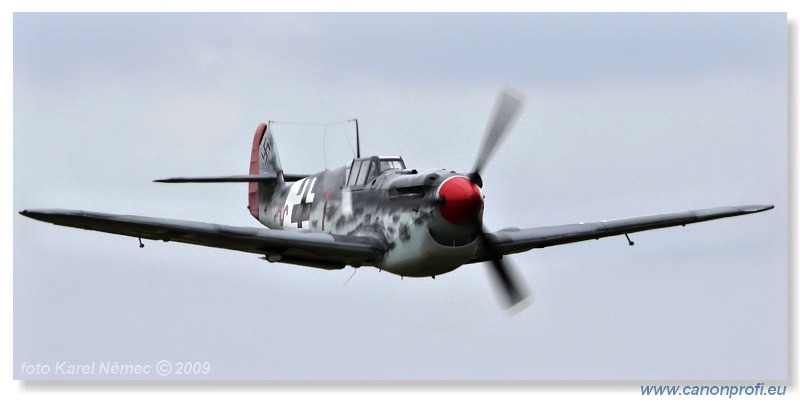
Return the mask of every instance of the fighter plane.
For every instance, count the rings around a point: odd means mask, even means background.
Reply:
[[[144,247],[142,239],[172,241],[258,254],[267,261],[326,269],[371,266],[402,277],[435,277],[452,271],[466,264],[488,262],[508,308],[529,299],[530,293],[516,278],[515,270],[503,256],[529,250],[613,236],[625,236],[631,246],[631,233],[772,210],[773,205],[753,205],[704,209],[604,221],[522,229],[509,227],[492,233],[483,226],[484,199],[482,173],[498,145],[515,122],[524,103],[524,96],[511,88],[501,91],[472,169],[466,173],[449,170],[420,170],[408,168],[400,156],[379,156],[361,157],[359,148],[355,158],[345,165],[310,175],[289,174],[283,171],[271,125],[262,122],[256,129],[251,150],[249,174],[217,177],[172,178],[155,181],[165,183],[205,183],[238,182],[248,183],[248,211],[265,228],[228,226],[218,224],[74,210],[46,209],[27,209],[20,212],[23,216],[60,225],[139,238],[139,247]]]

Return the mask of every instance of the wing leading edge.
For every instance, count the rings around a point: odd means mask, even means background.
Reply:
[[[505,229],[489,234],[491,240],[503,255],[525,252],[535,248],[540,248],[638,232],[675,226],[679,226],[717,219],[762,212],[775,207],[771,205],[752,205],[748,206],[723,207],[629,218],[623,219],[524,229],[512,228]],[[484,261],[487,257],[484,247],[479,247],[474,258],[469,263]]]
[[[208,223],[126,215],[120,215],[74,210],[47,209],[49,210],[26,210],[19,212],[24,216],[53,224],[153,240],[172,241],[210,247],[227,249],[263,255],[270,261],[276,261],[327,269],[340,269],[347,265],[358,266],[366,264],[370,265],[382,257],[387,246],[377,239],[366,237],[304,232],[292,232],[246,227],[230,226]]]

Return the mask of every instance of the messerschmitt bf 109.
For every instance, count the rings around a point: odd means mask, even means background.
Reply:
[[[625,236],[630,244],[631,233],[772,210],[773,205],[754,205],[705,209],[605,221],[523,229],[509,228],[490,233],[483,226],[484,195],[481,175],[495,149],[517,118],[524,98],[513,89],[501,91],[474,165],[468,173],[445,170],[409,170],[400,156],[360,157],[360,152],[346,165],[309,175],[288,174],[283,171],[271,129],[264,122],[257,127],[252,145],[249,174],[219,177],[173,178],[155,181],[167,183],[190,183],[240,182],[249,183],[248,208],[251,215],[268,229],[73,210],[23,210],[21,215],[54,224],[129,236],[141,239],[172,241],[253,253],[268,261],[327,269],[369,266],[404,277],[435,277],[450,272],[465,264],[488,262],[508,307],[527,299],[530,292],[517,280],[513,268],[503,256],[540,248],[612,236]]]

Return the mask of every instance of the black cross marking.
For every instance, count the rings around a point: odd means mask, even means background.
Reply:
[[[311,183],[307,180],[302,183],[298,195],[301,191],[303,194],[300,203],[292,205],[292,214],[290,222],[297,223],[297,227],[302,228],[303,221],[308,221],[311,215],[312,203],[307,201],[307,197],[311,189]]]
[[[292,211],[292,215],[291,222],[294,223],[296,222],[298,228],[302,228],[303,221],[307,221],[310,219],[312,203],[308,203],[304,201],[299,204],[294,204]]]

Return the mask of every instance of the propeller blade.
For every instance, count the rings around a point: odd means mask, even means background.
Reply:
[[[518,277],[513,266],[509,263],[507,264],[502,255],[497,249],[479,222],[475,222],[476,230],[481,241],[486,250],[487,256],[492,265],[491,271],[495,280],[497,287],[505,297],[505,306],[507,309],[515,306],[528,298],[530,294],[517,278]]]
[[[524,103],[524,95],[514,89],[507,87],[501,91],[496,102],[492,117],[489,122],[485,135],[474,166],[469,176],[471,180],[480,186],[480,173],[494,152],[500,142],[516,120]]]
[[[481,188],[483,184],[480,174],[496,149],[517,119],[524,103],[524,95],[510,87],[506,87],[500,92],[490,119],[472,171],[466,175],[470,181]],[[506,309],[510,309],[529,298],[530,294],[517,278],[513,265],[504,261],[503,257],[483,227],[480,215],[473,220],[474,228],[485,250],[487,259],[491,264],[491,271],[498,290],[503,294]]]

